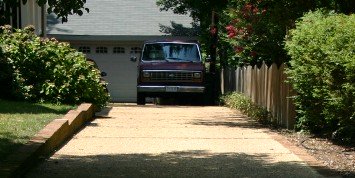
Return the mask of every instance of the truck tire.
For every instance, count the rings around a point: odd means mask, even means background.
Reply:
[[[137,105],[145,105],[146,104],[145,95],[141,93],[137,93]]]

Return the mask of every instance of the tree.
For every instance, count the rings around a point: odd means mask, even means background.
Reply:
[[[196,20],[200,21],[201,29],[201,42],[209,46],[211,41],[210,29],[211,19],[211,11],[214,10],[218,15],[219,23],[217,27],[219,32],[218,45],[218,52],[221,65],[230,65],[234,66],[238,65],[259,64],[262,62],[273,63],[279,63],[287,62],[289,59],[284,49],[284,40],[289,30],[295,28],[295,21],[308,11],[322,8],[336,11],[341,13],[350,14],[355,12],[355,1],[351,0],[316,0],[312,1],[306,0],[230,0],[226,1],[204,0],[158,0],[157,4],[161,6],[163,10],[172,9],[175,13],[184,14],[190,12],[192,17]]]
[[[278,1],[272,0],[257,0],[253,1],[249,0],[231,0],[224,12],[225,15],[223,21],[221,21],[220,25],[225,27],[224,33],[221,33],[220,38],[230,44],[234,52],[231,52],[232,55],[228,57],[228,64],[235,66],[236,65],[251,65],[260,64],[263,62],[280,64],[288,60],[283,48],[283,41],[288,29],[293,28],[293,24],[296,19],[301,16],[304,9],[308,9],[309,3],[299,3],[299,1],[285,0]]]
[[[220,38],[233,46],[234,54],[228,58],[229,64],[236,65],[252,65],[259,64],[263,62],[280,64],[289,61],[289,57],[284,50],[284,40],[289,30],[295,28],[295,21],[309,11],[313,11],[319,8],[337,11],[336,12],[349,14],[355,12],[355,1],[343,0],[317,0],[313,1],[305,0],[230,0],[224,13],[224,18],[220,25],[225,27],[225,31],[220,36]]]
[[[164,10],[166,11],[171,10],[177,14],[186,14],[190,13],[190,15],[194,20],[195,22],[199,22],[201,31],[200,32],[201,40],[204,51],[209,51],[207,50],[210,45],[211,41],[210,28],[212,15],[212,11],[215,11],[218,15],[224,9],[228,1],[226,0],[157,0],[157,5],[161,7],[160,10]]]
[[[57,17],[62,19],[62,22],[67,22],[68,18],[68,15],[78,14],[79,16],[83,15],[84,11],[89,12],[88,8],[84,7],[86,0],[36,0],[36,2],[39,6],[43,6],[47,3],[47,12],[50,13],[54,13],[58,16]],[[3,8],[5,3],[11,7],[18,7],[21,3],[26,4],[28,0],[0,0],[0,11],[1,15],[0,20],[2,22],[9,17],[13,15],[11,11],[7,11]]]

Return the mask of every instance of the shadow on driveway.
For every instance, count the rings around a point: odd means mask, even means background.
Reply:
[[[27,177],[75,177],[164,177],[298,177],[307,177],[314,176],[311,169],[302,164],[295,162],[282,162],[274,163],[267,160],[271,160],[268,155],[262,154],[256,156],[252,155],[231,153],[213,154],[203,150],[190,150],[192,151],[172,152],[157,155],[145,154],[130,154],[108,155],[78,156],[61,155],[55,158],[49,159],[46,167],[40,166],[27,175]]]
[[[188,124],[203,126],[209,126],[213,127],[216,126],[220,126],[232,128],[234,127],[241,128],[254,128],[252,129],[259,128],[265,128],[267,127],[263,125],[254,120],[253,120],[246,116],[237,114],[237,115],[226,117],[221,116],[215,117],[212,119],[197,119],[192,122],[191,122]]]

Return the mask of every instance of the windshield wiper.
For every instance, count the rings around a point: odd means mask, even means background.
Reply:
[[[193,62],[195,61],[185,59],[177,58],[166,58],[165,60],[169,62],[173,61],[176,62],[174,61],[183,62]]]
[[[171,57],[169,58],[164,59],[167,61],[178,61],[183,59]]]

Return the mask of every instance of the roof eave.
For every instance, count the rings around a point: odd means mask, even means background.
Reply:
[[[197,36],[171,36],[165,35],[167,36],[161,35],[162,36],[156,35],[147,36],[133,35],[70,35],[52,34],[48,34],[48,37],[53,37],[61,41],[102,41],[106,42],[115,41],[138,41],[159,40],[197,40]]]

